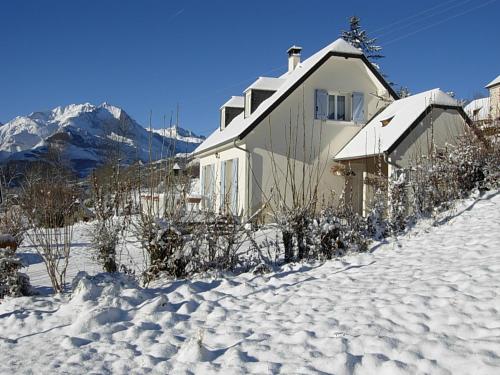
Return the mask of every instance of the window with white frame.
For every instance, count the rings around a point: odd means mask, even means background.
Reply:
[[[327,117],[329,120],[344,121],[352,121],[351,112],[351,94],[329,93],[328,96],[328,108]]]
[[[345,93],[317,89],[315,92],[315,119],[337,121],[343,121],[359,123],[364,122],[364,94],[359,92]]]
[[[213,211],[214,207],[214,201],[215,195],[214,197],[215,174],[215,164],[209,164],[202,167],[200,179],[201,185],[201,193],[203,197],[203,206],[206,210]]]
[[[238,158],[227,160],[221,162],[220,201],[220,208],[221,212],[230,213],[234,215],[238,215]]]

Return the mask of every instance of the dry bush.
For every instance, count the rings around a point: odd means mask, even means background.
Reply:
[[[64,291],[66,279],[66,272],[69,260],[75,217],[79,204],[79,191],[71,181],[68,175],[52,170],[33,170],[26,178],[23,184],[20,199],[20,205],[27,219],[28,227],[27,235],[37,252],[43,259],[54,290],[58,293]]]
[[[6,210],[0,217],[0,234],[8,234],[12,236],[15,240],[18,248],[20,246],[24,239],[27,227],[26,221],[22,214],[21,208],[16,205],[12,205],[6,208]]]
[[[442,149],[435,149],[425,157],[415,158],[408,168],[400,169],[390,182],[390,190],[389,223],[394,233],[402,231],[407,225],[420,217],[428,217],[454,207],[456,200],[469,196],[472,191],[482,191],[492,189],[498,189],[500,180],[500,148],[497,143],[481,135],[466,134],[458,140],[457,145],[449,145]]]
[[[131,182],[124,178],[120,178],[118,166],[113,166],[105,169],[109,171],[109,174],[92,173],[90,178],[92,190],[92,199],[94,206],[95,218],[91,234],[91,239],[96,251],[96,257],[98,261],[102,266],[105,272],[117,272],[119,268],[117,261],[117,248],[120,238],[124,233],[130,222],[130,216],[132,212],[131,190],[132,186]]]

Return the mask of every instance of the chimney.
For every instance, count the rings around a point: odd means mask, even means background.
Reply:
[[[302,48],[298,46],[294,45],[288,49],[287,52],[289,57],[288,58],[288,72],[289,72],[293,71],[300,62],[300,56]]]

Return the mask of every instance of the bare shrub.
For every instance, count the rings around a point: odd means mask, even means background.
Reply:
[[[456,145],[449,145],[445,148],[439,150],[435,149],[428,156],[416,158],[407,169],[402,171],[407,175],[408,188],[413,202],[413,214],[417,216],[427,216],[451,208],[455,200],[466,197],[472,190],[482,188],[486,176],[485,169],[487,163],[486,150],[481,143],[472,141],[467,137],[462,137]]]
[[[26,220],[24,218],[20,207],[16,205],[12,205],[6,208],[6,210],[0,217],[0,234],[7,234],[11,235],[14,239],[18,248],[24,240],[27,226]]]
[[[46,170],[33,170],[27,177],[24,182],[20,199],[20,205],[27,220],[29,229],[27,235],[37,252],[43,259],[54,290],[59,293],[64,291],[66,279],[66,272],[69,260],[75,216],[79,203],[79,191],[69,179],[68,174],[57,173],[57,171],[45,169]]]
[[[102,266],[105,272],[118,272],[117,255],[116,250],[120,237],[126,229],[129,222],[129,217],[131,213],[131,205],[130,194],[131,184],[126,180],[121,179],[118,173],[118,166],[110,168],[111,173],[99,177],[95,172],[91,176],[92,194],[96,219],[93,224],[92,237],[92,242],[97,251],[97,259]]]
[[[388,216],[388,223],[391,233],[396,235],[402,232],[406,228],[409,223],[410,218],[409,217],[410,204],[408,194],[406,175],[405,171],[403,171],[396,173],[390,178],[388,187],[389,191]]]

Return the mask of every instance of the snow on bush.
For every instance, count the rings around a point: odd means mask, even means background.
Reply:
[[[15,242],[17,247],[21,244],[24,239],[25,234],[27,225],[26,221],[23,217],[20,207],[15,205],[6,208],[5,212],[0,216],[0,233],[8,234],[12,236]]]
[[[26,274],[19,272],[22,267],[22,263],[15,253],[16,243],[16,239],[10,235],[0,235],[0,244],[6,248],[0,248],[0,299],[9,296],[17,297],[22,296],[29,295],[31,288],[29,278]]]

